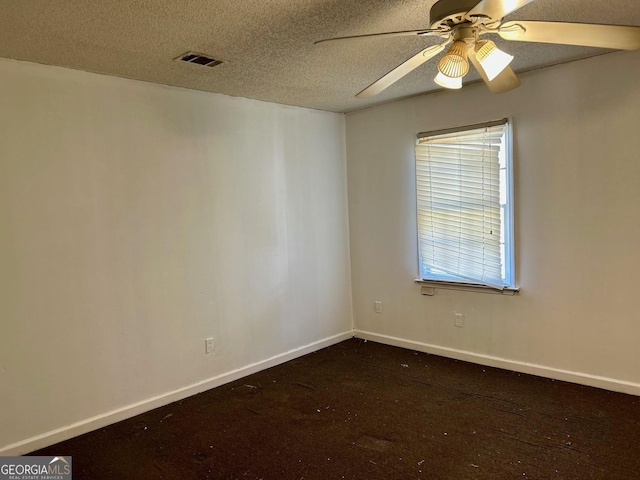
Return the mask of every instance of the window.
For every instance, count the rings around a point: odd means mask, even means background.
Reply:
[[[444,131],[419,134],[415,150],[416,168],[419,262],[421,279],[479,285],[501,289],[514,288],[513,253],[512,173],[509,122],[505,120]]]

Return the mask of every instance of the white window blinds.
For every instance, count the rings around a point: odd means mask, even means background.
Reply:
[[[421,135],[415,147],[420,271],[422,278],[483,284],[498,288],[509,286],[510,280],[505,263],[509,252],[505,252],[505,223],[508,203],[506,143],[507,121],[501,121],[478,128]]]

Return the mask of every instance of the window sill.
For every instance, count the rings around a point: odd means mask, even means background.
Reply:
[[[416,279],[414,282],[421,285],[421,294],[427,296],[431,296],[435,295],[435,289],[438,288],[474,292],[513,296],[519,293],[520,289],[518,288],[509,288],[499,289],[484,285],[470,284],[432,280]]]

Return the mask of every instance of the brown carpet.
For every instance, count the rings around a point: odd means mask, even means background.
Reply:
[[[72,455],[75,480],[196,479],[330,480],[335,479],[391,480],[396,479],[456,480],[477,479],[640,479],[640,398],[633,396],[531,376],[353,339],[223,386],[33,453],[37,455]]]

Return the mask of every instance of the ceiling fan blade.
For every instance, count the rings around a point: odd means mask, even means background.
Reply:
[[[613,49],[628,50],[640,49],[640,27],[573,23],[525,21],[513,21],[501,25],[498,33],[502,38],[507,40],[572,45]]]
[[[356,95],[357,98],[368,98],[376,95],[418,67],[444,50],[449,41],[442,44],[432,46],[425,49],[412,57],[397,67],[363,90]]]
[[[424,29],[420,30],[415,30],[391,32],[369,34],[349,36],[339,37],[324,39],[314,42],[314,44],[327,43],[325,42],[348,40],[357,40],[371,38],[389,37],[406,36],[425,36],[443,34],[443,30],[431,29]]]
[[[490,81],[486,73],[481,65],[477,60],[475,52],[471,48],[468,53],[468,57],[471,62],[479,73],[485,83],[493,93],[502,93],[516,88],[520,85],[520,81],[516,75],[510,67],[506,67],[497,77]]]
[[[467,18],[475,16],[488,17],[496,21],[500,20],[507,15],[535,0],[482,0],[466,14]]]

